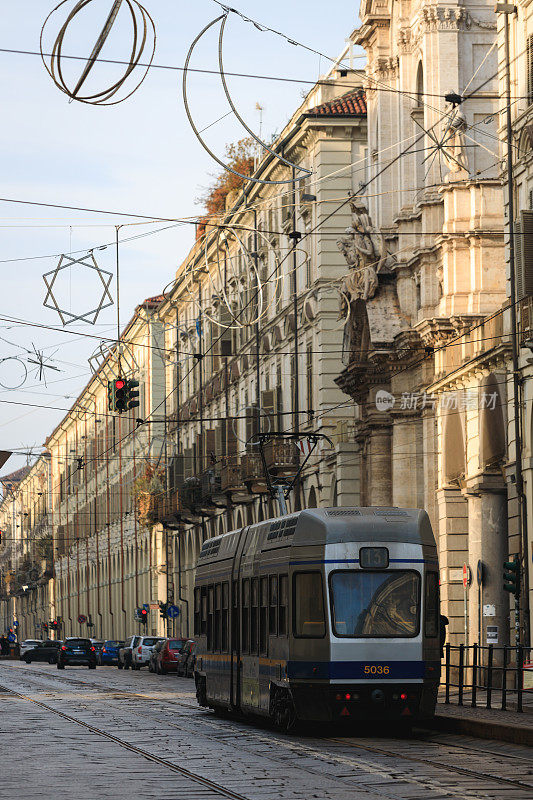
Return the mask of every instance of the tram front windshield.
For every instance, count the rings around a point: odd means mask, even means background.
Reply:
[[[413,637],[418,634],[420,614],[420,575],[413,571],[399,571],[376,572],[364,571],[341,571],[331,574],[331,590],[334,632],[339,637]]]

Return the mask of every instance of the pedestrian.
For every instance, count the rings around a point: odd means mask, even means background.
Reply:
[[[9,643],[7,638],[4,634],[0,638],[0,653],[2,656],[9,655]]]

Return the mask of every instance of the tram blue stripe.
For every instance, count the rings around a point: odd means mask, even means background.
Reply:
[[[292,566],[297,565],[322,564],[349,563],[359,563],[359,559],[328,559],[324,560],[306,560],[290,561],[288,564]],[[416,559],[390,559],[389,563],[399,563],[410,564],[414,563],[429,564],[437,564],[437,560]]]
[[[371,681],[376,680],[407,679],[423,679],[425,672],[425,661],[383,661],[375,662],[367,660],[363,661],[306,662],[289,661],[288,666],[288,678],[293,679],[323,679],[336,680],[363,679]],[[383,669],[386,665],[390,671],[386,674],[365,673],[365,668],[374,667]]]

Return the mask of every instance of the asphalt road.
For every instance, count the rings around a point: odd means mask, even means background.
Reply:
[[[343,734],[336,729],[308,730],[293,736],[281,735],[262,722],[219,717],[196,706],[192,681],[171,676],[165,677],[104,667],[92,671],[78,667],[59,672],[55,666],[17,662],[0,663],[0,712],[2,767],[0,797],[21,800],[56,797],[125,800],[156,798],[167,800],[214,800],[223,797],[235,800],[361,800],[397,800],[449,798],[487,800],[530,800],[533,796],[533,749],[468,737],[417,730],[409,737],[391,738],[390,732],[361,731],[359,736]]]

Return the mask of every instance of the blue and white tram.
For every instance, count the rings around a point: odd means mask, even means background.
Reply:
[[[428,516],[423,510],[392,508],[329,508],[311,509],[250,526],[206,541],[200,554],[195,581],[194,618],[197,647],[195,682],[200,705],[273,717],[279,726],[289,728],[294,720],[327,721],[357,719],[418,721],[434,715],[440,671],[439,578],[436,544]]]

